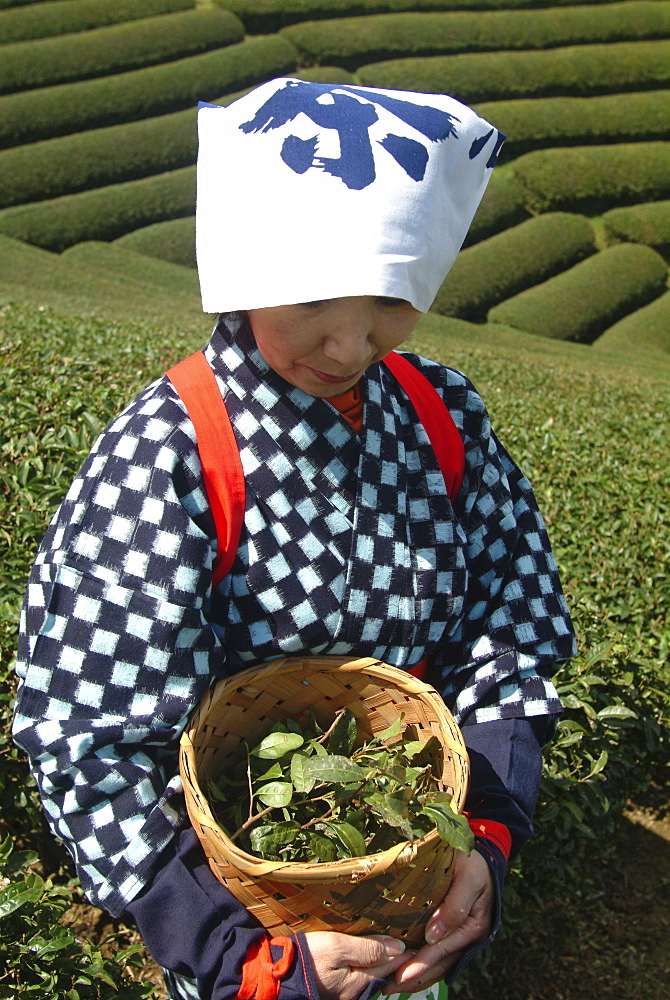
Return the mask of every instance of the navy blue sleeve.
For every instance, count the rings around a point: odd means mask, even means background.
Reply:
[[[174,845],[166,851],[164,864],[150,885],[126,907],[133,918],[151,955],[160,966],[197,982],[200,1000],[233,1000],[240,988],[243,964],[251,944],[267,933],[243,906],[213,875],[194,831],[189,827],[176,838]],[[281,984],[279,1000],[317,1000],[308,948],[299,935],[293,964]]]

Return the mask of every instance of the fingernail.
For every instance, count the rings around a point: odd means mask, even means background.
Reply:
[[[406,947],[403,941],[393,938],[388,938],[384,940],[384,949],[386,957],[391,958],[395,957],[403,953]]]
[[[439,920],[431,922],[426,928],[425,933],[425,939],[428,944],[435,944],[443,938],[447,929]]]
[[[396,984],[401,985],[410,980],[416,975],[418,974],[418,969],[410,965],[405,967],[395,974]]]

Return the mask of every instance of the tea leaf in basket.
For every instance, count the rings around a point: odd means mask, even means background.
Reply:
[[[328,837],[323,834],[316,832],[309,832],[309,844],[311,852],[317,861],[322,862],[330,862],[335,861],[338,857],[338,852],[337,845]]]
[[[358,857],[365,856],[366,852],[366,846],[365,841],[360,831],[350,824],[345,822],[340,822],[328,821],[323,824],[326,829],[334,835],[345,850],[348,857]]]
[[[401,715],[394,720],[386,729],[376,735],[376,740],[385,742],[392,740],[395,736],[399,736],[402,730],[403,720],[403,716]]]
[[[328,752],[333,755],[340,755],[349,756],[354,748],[357,735],[357,725],[356,718],[350,710],[345,709],[338,718],[331,731],[326,744]]]
[[[366,796],[365,800],[381,817],[389,825],[400,829],[408,840],[412,841],[414,837],[413,829],[406,814],[406,803],[404,799],[380,792],[376,792]]]
[[[306,766],[310,763],[310,758],[304,754],[295,751],[291,759],[290,768],[290,776],[295,789],[299,793],[309,793],[315,785],[317,779],[306,773]]]
[[[262,774],[258,775],[254,774],[252,779],[256,782],[261,782],[268,781],[282,777],[283,772],[281,766],[278,762],[274,762],[271,767]]]
[[[442,840],[446,842],[456,849],[464,851],[469,854],[474,848],[474,837],[465,816],[455,813],[448,802],[438,802],[423,803],[420,812],[429,818],[436,828]]]
[[[272,732],[265,737],[257,746],[250,751],[251,755],[259,757],[263,759],[277,759],[289,752],[297,749],[305,744],[303,736],[292,732]]]
[[[423,743],[420,741],[410,741],[404,744],[403,748],[403,752],[406,757],[411,760],[415,757],[422,755],[426,755],[436,751],[440,750],[440,742],[435,736],[431,736],[427,742]]]
[[[305,774],[316,781],[339,783],[362,783],[367,779],[368,771],[360,767],[345,756],[337,755],[326,755],[328,756],[311,758],[305,766]]]
[[[283,807],[288,805],[291,801],[293,793],[293,786],[290,782],[280,781],[272,781],[262,786],[256,791],[256,795],[265,805],[273,807]]]
[[[301,833],[300,826],[296,821],[284,821],[268,825],[261,825],[252,830],[250,834],[250,840],[253,852],[261,854],[277,856],[282,848],[292,843]]]

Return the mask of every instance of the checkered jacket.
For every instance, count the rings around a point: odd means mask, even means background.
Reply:
[[[557,712],[561,708],[550,679],[557,663],[573,654],[574,637],[546,533],[529,484],[493,435],[482,401],[464,375],[414,355],[407,355],[443,396],[464,439],[466,468],[462,489],[453,508],[432,448],[401,387],[384,366],[374,365],[364,374],[364,427],[360,438],[330,404],[287,384],[264,362],[239,315],[222,316],[206,350],[231,418],[247,483],[244,525],[233,570],[212,593],[211,572],[217,533],[204,489],[193,427],[171,383],[163,376],[142,392],[100,436],[47,531],[30,577],[20,628],[15,740],[28,754],[50,825],[74,856],[82,884],[92,901],[117,915],[154,875],[159,855],[185,821],[177,759],[178,739],[193,708],[216,679],[272,657],[301,654],[370,655],[404,669],[431,655],[442,692],[461,724]]]

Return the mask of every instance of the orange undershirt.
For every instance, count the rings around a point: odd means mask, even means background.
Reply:
[[[327,398],[327,400],[347,421],[357,434],[360,434],[362,430],[363,408],[363,400],[360,381],[349,390],[339,395]]]

